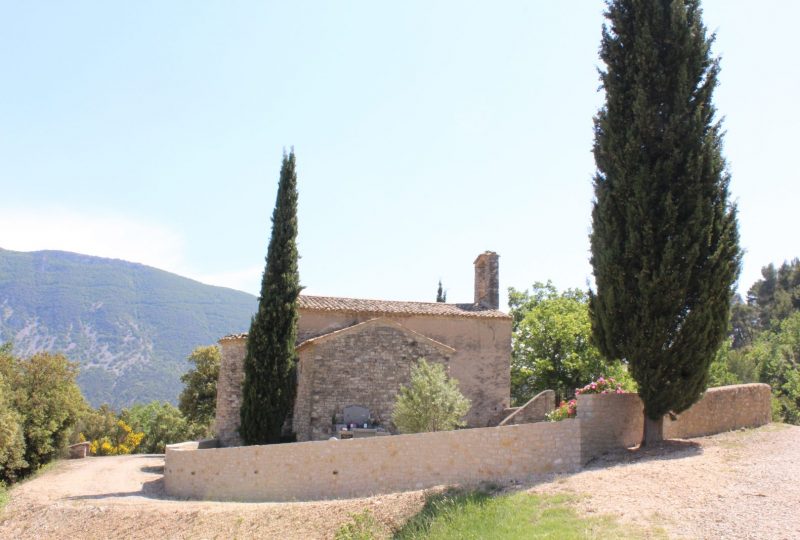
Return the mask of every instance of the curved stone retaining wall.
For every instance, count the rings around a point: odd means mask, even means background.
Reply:
[[[540,473],[575,471],[593,457],[614,449],[634,446],[640,441],[642,432],[642,402],[634,393],[578,396],[578,418],[554,423],[545,422],[431,433],[362,439],[321,441],[265,446],[214,448],[214,441],[168,445],[165,460],[165,485],[167,493],[172,496],[219,500],[286,501],[365,496],[446,484],[466,484],[488,481],[521,480]],[[753,384],[710,389],[701,401],[674,422],[665,420],[665,436],[683,438],[766,424],[770,418],[770,391],[768,385]]]
[[[164,484],[169,495],[204,499],[289,501],[362,496],[442,485],[520,479],[539,473],[571,471],[580,468],[579,430],[577,420],[555,423],[544,423],[362,439],[322,441],[275,445],[198,450],[193,443],[167,446]]]

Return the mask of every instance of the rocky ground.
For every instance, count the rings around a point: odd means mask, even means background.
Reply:
[[[619,452],[590,463],[584,471],[576,474],[537,478],[519,488],[541,493],[575,493],[579,512],[586,515],[610,514],[643,530],[664,531],[673,538],[742,538],[787,539],[800,538],[800,426],[769,425],[755,430],[739,431],[686,441],[672,441],[648,450]],[[163,495],[163,456],[136,455],[68,461],[11,490],[11,502],[0,513],[0,538],[161,538],[332,538],[338,526],[351,520],[351,515],[367,509],[383,524],[396,527],[421,509],[426,492],[418,491],[360,499],[298,503],[240,503],[174,500]]]

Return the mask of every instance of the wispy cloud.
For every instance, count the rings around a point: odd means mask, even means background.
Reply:
[[[166,226],[133,217],[108,214],[89,214],[58,208],[32,210],[28,209],[0,209],[0,247],[11,250],[28,251],[52,249],[68,251],[104,257],[124,259],[145,264],[172,271],[177,271],[184,267],[184,240],[180,234]]]
[[[231,288],[257,295],[260,289],[260,284],[264,267],[261,265],[240,270],[236,270],[217,273],[203,274],[197,274],[191,273],[185,275],[203,283]]]
[[[61,250],[96,256],[120,259],[144,264],[175,273],[207,284],[227,287],[255,294],[259,291],[263,265],[213,272],[209,272],[189,264],[183,235],[166,225],[137,217],[106,213],[88,213],[60,208],[34,209],[10,209],[0,207],[0,248],[18,251]]]

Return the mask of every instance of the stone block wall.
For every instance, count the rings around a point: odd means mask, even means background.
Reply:
[[[165,485],[168,495],[201,499],[283,501],[365,496],[410,489],[419,489],[445,484],[466,484],[484,481],[522,480],[534,474],[575,471],[593,457],[615,449],[636,446],[642,435],[642,403],[636,394],[578,395],[578,418],[554,423],[546,422],[364,439],[307,442],[290,444],[213,449],[214,440],[167,446],[165,462]],[[753,384],[710,389],[699,403],[681,415],[676,422],[665,421],[665,436],[670,437],[687,437],[717,433],[742,427],[753,427],[769,423],[771,409],[768,385]]]
[[[674,422],[666,415],[664,421],[664,438],[689,438],[719,433],[745,427],[756,427],[769,423],[771,418],[770,387],[765,384],[744,384],[709,389],[700,400],[688,410],[680,414]],[[641,442],[643,431],[643,404],[637,394],[601,394],[597,395],[579,395],[577,399],[578,417],[581,421],[581,450],[584,462],[613,449],[633,447]]]
[[[166,449],[165,488],[170,496],[220,500],[261,501],[291,501],[364,496],[450,484],[470,484],[486,481],[520,480],[535,474],[576,471],[581,465],[579,420],[568,420],[556,423],[542,423],[363,439],[306,442],[290,444],[197,450],[193,445],[170,445]]]
[[[577,395],[577,416],[581,423],[581,450],[583,462],[586,463],[594,457],[615,449],[633,447],[641,441],[643,430],[643,406],[641,400],[637,394],[598,394],[594,395]]]
[[[554,390],[545,390],[534,397],[522,406],[517,408],[499,423],[500,426],[539,422],[545,421],[547,414],[554,410],[556,398]]]
[[[244,379],[244,366],[243,362],[246,352],[246,338],[240,337],[227,337],[219,341],[221,355],[219,377],[217,385],[215,428],[217,436],[224,446],[235,446],[241,443],[238,430],[240,423],[240,410],[242,398],[241,391]]]
[[[376,319],[341,331],[335,336],[323,337],[305,344],[298,349],[300,358],[297,399],[293,417],[293,427],[299,441],[324,440],[332,437],[333,417],[341,414],[345,406],[359,405],[369,409],[373,419],[389,430],[394,431],[391,416],[396,398],[401,386],[409,383],[411,369],[421,357],[432,363],[444,364],[446,371],[453,349],[385,319]]]
[[[664,438],[691,438],[747,427],[754,427],[768,424],[771,419],[771,388],[765,384],[745,384],[728,386],[709,389],[701,400],[688,410],[681,414],[673,421],[666,417],[664,423]]]

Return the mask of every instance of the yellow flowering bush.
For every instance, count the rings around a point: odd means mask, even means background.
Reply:
[[[91,442],[89,450],[92,455],[101,456],[131,454],[139,445],[144,437],[144,432],[134,432],[132,428],[122,420],[118,420],[115,431],[111,437],[104,436]]]

